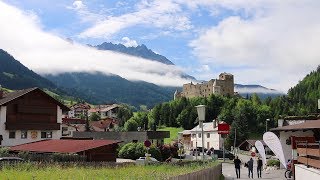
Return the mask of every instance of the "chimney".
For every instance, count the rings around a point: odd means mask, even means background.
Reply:
[[[0,99],[4,98],[3,97],[4,91],[2,90],[2,86],[0,84]]]
[[[214,130],[217,126],[217,122],[214,118],[213,123],[213,128]]]
[[[278,119],[278,127],[282,127],[284,122],[284,120],[282,119]]]

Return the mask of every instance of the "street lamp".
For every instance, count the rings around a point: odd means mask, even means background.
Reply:
[[[194,107],[198,108],[197,109],[198,116],[199,120],[199,127],[201,124],[202,132],[202,136],[201,134],[202,138],[201,136],[202,140],[202,156],[204,161],[204,136],[203,127],[203,123],[205,120],[205,105],[199,105]]]
[[[268,125],[268,121],[270,121],[270,119],[266,119],[266,133],[268,131],[267,126]]]

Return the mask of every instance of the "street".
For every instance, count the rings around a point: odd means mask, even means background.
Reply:
[[[284,176],[285,169],[279,169],[277,170],[273,170],[267,171],[263,170],[262,173],[262,178],[259,179],[271,179],[284,180],[286,179]],[[222,164],[222,172],[225,177],[226,180],[228,180],[237,179],[233,162],[231,164],[231,161],[229,161]],[[240,161],[241,159],[242,163],[240,171],[241,176],[240,174],[241,179],[249,179],[248,176],[248,170],[243,164],[248,161],[249,161],[250,157],[250,156],[240,154],[239,156],[238,154]],[[257,165],[256,158],[254,158],[253,178],[256,179],[258,179],[257,174]]]

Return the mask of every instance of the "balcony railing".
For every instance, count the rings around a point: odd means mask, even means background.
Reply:
[[[306,140],[305,142],[301,142],[297,143],[297,147],[298,159],[297,158],[298,163],[304,164],[308,167],[320,168],[320,141],[319,141],[315,143],[308,143]]]

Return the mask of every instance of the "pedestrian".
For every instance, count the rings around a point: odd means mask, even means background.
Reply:
[[[253,160],[251,157],[250,160],[247,162],[248,166],[248,176],[250,179],[250,175],[251,173],[251,178],[253,178]]]
[[[241,161],[238,157],[237,155],[235,159],[234,158],[234,163],[236,172],[237,178],[240,178],[240,167]]]
[[[263,163],[261,159],[259,158],[261,157],[258,157],[257,164],[257,172],[258,178],[261,178],[261,171]]]

